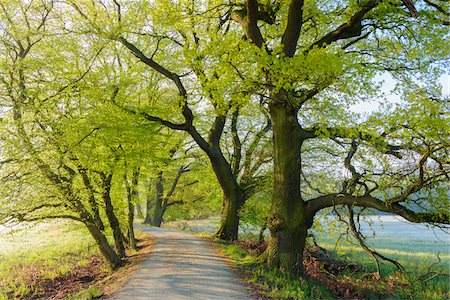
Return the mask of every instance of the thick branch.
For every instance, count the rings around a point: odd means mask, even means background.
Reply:
[[[179,95],[186,98],[187,93],[180,79],[179,75],[176,74],[170,71],[159,64],[152,59],[148,57],[143,53],[133,44],[128,41],[123,37],[119,37],[118,40],[121,43],[132,52],[133,56],[134,55],[145,64],[164,76],[174,82],[178,89]]]
[[[233,145],[233,153],[234,157],[232,163],[232,172],[236,178],[240,168],[240,164],[242,156],[242,144],[239,137],[238,132],[237,125],[239,113],[239,109],[236,109],[233,114],[231,124],[231,130]]]
[[[362,6],[360,10],[351,17],[349,21],[341,25],[336,29],[326,34],[321,38],[317,41],[310,45],[307,52],[316,47],[320,48],[323,46],[330,44],[339,40],[344,39],[361,36],[362,27],[361,22],[366,14],[375,7],[376,7],[379,1],[377,0],[369,0],[366,5]]]
[[[232,20],[238,22],[242,27],[244,31],[246,38],[252,41],[257,47],[262,48],[264,41],[262,35],[259,28],[257,24],[259,14],[258,9],[258,0],[246,0],[245,9],[233,11],[231,15]]]
[[[343,205],[365,207],[373,208],[382,211],[398,215],[413,223],[435,223],[450,224],[450,214],[447,212],[435,212],[423,213],[415,212],[397,203],[389,205],[389,200],[385,202],[369,195],[359,196],[354,196],[346,194],[338,194],[336,193],[317,197],[306,202],[307,206],[308,215],[312,217],[319,211],[325,208],[332,207],[339,205]]]
[[[215,118],[214,122],[210,130],[209,139],[210,145],[218,147],[219,145],[220,138],[222,135],[226,120],[226,116],[221,115],[217,115]]]
[[[384,138],[390,133],[385,132],[381,134],[377,137],[369,133],[358,130],[356,133],[348,128],[330,127],[325,128],[318,126],[314,126],[310,128],[302,129],[303,137],[306,139],[310,139],[317,138],[323,135],[324,132],[326,133],[324,136],[328,138],[330,137],[341,138],[354,139],[374,143],[382,148],[378,149],[383,153],[392,155],[398,158],[403,158],[399,150],[405,149],[405,146],[399,145],[393,145],[384,143]],[[383,141],[377,144],[377,140],[383,139]]]
[[[288,16],[287,25],[282,38],[282,42],[284,54],[288,57],[292,57],[295,53],[296,48],[300,33],[303,21],[303,8],[304,0],[291,0],[289,8]]]

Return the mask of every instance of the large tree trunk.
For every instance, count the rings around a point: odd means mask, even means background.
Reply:
[[[273,98],[269,108],[273,126],[274,158],[274,170],[273,197],[268,220],[268,226],[271,232],[269,243],[267,250],[267,260],[270,267],[277,268],[282,271],[297,274],[302,271],[302,260],[304,247],[307,233],[305,209],[305,202],[301,199],[300,186],[301,154],[301,148],[303,141],[301,128],[297,119],[297,111],[290,106],[286,96],[282,91]]]
[[[243,191],[239,186],[229,164],[223,156],[219,149],[216,149],[217,155],[209,155],[210,160],[217,178],[222,189],[224,197],[223,202],[223,208],[220,227],[216,233],[217,237],[224,240],[237,240],[238,238],[239,217],[238,213],[245,200],[245,195]]]

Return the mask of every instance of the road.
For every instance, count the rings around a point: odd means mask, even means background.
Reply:
[[[149,233],[155,238],[156,242],[150,255],[140,263],[138,270],[126,281],[122,289],[111,298],[116,300],[147,299],[196,299],[200,300],[213,299],[240,299],[244,300],[252,298],[223,259],[213,247],[209,241],[187,233],[157,228],[140,226],[136,228]]]

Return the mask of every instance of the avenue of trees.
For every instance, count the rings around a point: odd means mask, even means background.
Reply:
[[[368,0],[354,1],[244,0],[240,1],[52,0],[0,0],[0,223],[64,218],[83,222],[96,241],[102,253],[114,268],[121,265],[126,247],[135,248],[133,224],[136,213],[149,224],[160,226],[169,210],[175,216],[204,215],[222,212],[217,237],[227,240],[238,240],[240,212],[251,199],[252,210],[270,231],[269,244],[261,260],[269,266],[290,273],[301,273],[303,252],[308,234],[320,210],[333,209],[347,213],[350,227],[354,228],[356,216],[363,210],[396,214],[414,223],[449,224],[450,140],[449,136],[450,104],[437,82],[439,77],[449,70],[449,4],[445,1]],[[395,79],[399,100],[389,102],[383,93],[381,80],[388,77]],[[350,108],[357,103],[374,103],[377,109],[370,113],[356,113]],[[115,239],[113,248],[107,241],[109,234]]]

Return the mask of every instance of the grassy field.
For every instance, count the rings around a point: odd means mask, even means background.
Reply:
[[[278,299],[298,299],[335,298],[340,286],[348,289],[361,290],[365,299],[450,299],[450,276],[450,240],[447,234],[418,225],[409,224],[399,220],[386,218],[382,223],[376,222],[362,229],[368,236],[372,235],[371,227],[375,232],[375,238],[370,238],[368,242],[378,251],[384,255],[399,261],[405,268],[405,272],[397,272],[395,267],[389,263],[382,263],[381,279],[375,275],[376,267],[371,257],[358,246],[342,239],[337,244],[338,236],[334,228],[334,235],[330,235],[325,231],[316,234],[319,244],[330,252],[332,257],[340,261],[356,263],[363,272],[354,272],[344,271],[327,279],[320,275],[323,283],[317,281],[293,279],[258,265],[255,256],[235,244],[220,244],[224,253],[232,258],[237,266],[244,272],[250,272],[247,279],[266,295]],[[209,219],[171,222],[163,226],[194,232],[212,233],[218,227],[219,217],[213,217]],[[243,225],[241,238],[254,238],[256,231]],[[345,298],[345,288],[340,296]],[[329,292],[334,289],[334,294]]]
[[[82,226],[66,222],[51,222],[30,227],[17,231],[10,231],[5,228],[0,228],[0,299],[20,298],[33,296],[37,297],[42,296],[43,289],[50,290],[54,289],[56,294],[58,289],[58,279],[63,278],[69,279],[65,283],[73,286],[64,287],[65,291],[70,288],[69,293],[78,298],[89,298],[100,291],[94,285],[79,294],[81,287],[89,286],[88,282],[94,274],[85,274],[85,284],[78,285],[75,281],[70,281],[70,277],[74,272],[81,272],[86,265],[95,266],[95,271],[99,274],[106,274],[110,272],[107,265],[99,255],[99,251],[92,238]]]

